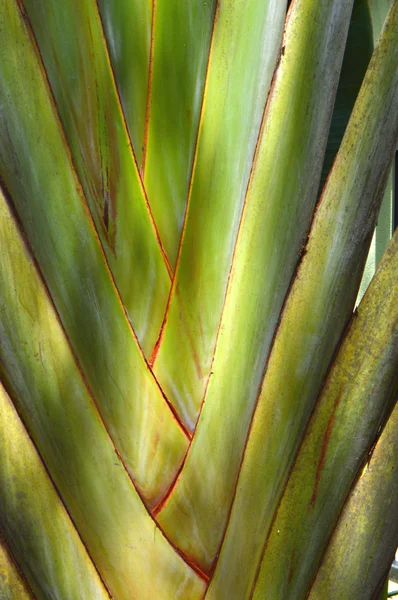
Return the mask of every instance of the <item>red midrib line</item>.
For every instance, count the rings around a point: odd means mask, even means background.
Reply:
[[[193,180],[197,158],[200,133],[202,125],[205,100],[208,81],[208,77],[211,60],[215,26],[219,9],[220,0],[216,0],[209,50],[205,78],[203,89],[202,101],[192,162],[187,198],[181,235],[180,237],[175,268],[167,304],[163,320],[158,337],[151,354],[149,363],[152,368],[156,361],[161,345],[169,314],[171,302],[174,296],[177,283],[177,279],[186,227],[189,210],[192,188]]]
[[[270,348],[259,387],[248,431],[245,442],[239,467],[237,474],[233,493],[223,534],[212,568],[209,584],[211,583],[218,561],[228,528],[236,495],[240,475],[245,456],[248,443],[262,388],[262,386],[266,372],[283,313],[285,304],[288,297],[294,279],[295,279],[297,268],[294,273],[280,313],[279,319],[275,329]],[[224,303],[223,312],[230,282],[230,279],[236,255],[237,248],[241,232],[241,228],[245,211],[247,204],[247,200],[253,178],[253,174],[257,160],[262,134],[269,109],[270,104],[275,86],[276,78],[279,69],[281,54],[277,61],[269,88],[269,90],[265,104],[254,155],[243,207],[236,241],[231,266]],[[284,45],[285,33],[282,38],[281,49]],[[285,30],[289,15],[289,11],[285,21]],[[213,361],[215,356],[216,347],[213,356]],[[218,342],[218,335],[217,335],[216,348]],[[203,399],[201,411],[205,400]]]
[[[99,0],[96,0],[96,4],[97,12],[100,24],[101,33],[104,43],[107,61],[111,74],[118,106],[122,117],[124,128],[128,138],[130,151],[138,174],[140,186],[142,193],[146,209],[148,213],[152,227],[155,233],[156,239],[170,279],[172,278],[173,272],[162,242],[149,202],[144,184],[143,177],[137,161],[128,125],[115,74],[109,51],[108,41],[106,36],[99,5]],[[150,71],[149,75],[152,79],[151,54],[152,56],[152,37],[151,40]],[[154,13],[153,11],[152,18],[152,25],[153,27]],[[154,6],[156,0],[152,0]],[[144,146],[144,152],[146,147]]]
[[[148,141],[149,124],[151,111],[152,90],[153,76],[153,60],[155,37],[155,26],[156,4],[156,0],[152,0],[151,34],[150,47],[148,71],[148,81],[147,96],[146,109],[144,133],[143,148],[141,171],[142,180],[144,181],[145,177],[145,171]]]
[[[183,240],[185,232],[191,194],[195,166],[197,158],[198,146],[199,139],[203,118],[206,90],[208,83],[208,77],[211,59],[215,27],[219,9],[219,4],[220,0],[216,0],[213,21],[206,71],[201,108],[194,151],[185,213],[182,231],[180,239],[174,275],[166,309],[162,325],[150,358],[149,364],[153,369],[161,345],[170,308],[171,301],[175,293],[178,270],[182,250]],[[197,420],[194,431],[190,436],[190,442],[183,460],[178,471],[164,495],[152,510],[153,517],[157,516],[161,511],[170,497],[185,466],[197,428],[198,420]],[[209,378],[206,384],[206,391],[208,383]]]
[[[59,125],[64,144],[76,181],[84,210],[88,216],[89,223],[92,228],[98,242],[104,261],[131,332],[136,341],[148,370],[152,375],[171,413],[187,438],[190,439],[190,434],[179,420],[174,409],[168,401],[156,378],[153,374],[143,354],[122,302],[120,295],[107,261],[102,244],[91,215],[72,157],[66,134],[60,117],[55,99],[38,45],[29,19],[22,4],[22,0],[15,0],[25,22],[33,47],[37,53],[38,59],[38,65],[42,72],[44,78],[47,83],[54,111],[54,115]],[[4,183],[0,180],[3,190],[4,196],[7,201],[18,230],[31,258],[48,297],[72,354],[85,386],[102,423],[128,477],[141,500],[148,514],[169,545],[175,548],[161,528],[153,518],[126,466],[108,430],[80,364],[74,351],[50,292],[23,227],[21,220]],[[90,554],[89,555],[98,573],[99,572]],[[199,566],[195,569],[200,571]],[[182,553],[178,552],[182,558]]]
[[[54,111],[54,115],[60,128],[61,133],[65,150],[69,159],[71,169],[75,177],[79,194],[81,199],[84,210],[88,217],[88,222],[98,243],[106,269],[109,275],[119,303],[122,309],[129,329],[135,341],[149,373],[153,379],[160,392],[163,399],[170,410],[174,419],[189,440],[190,434],[188,436],[186,428],[181,422],[174,409],[171,409],[171,403],[167,400],[166,396],[153,372],[150,368],[131,323],[112,272],[109,265],[102,242],[99,235],[94,221],[73,159],[68,140],[49,79],[47,71],[32,26],[23,6],[22,0],[16,0],[27,28],[33,46],[37,53],[38,59],[38,65],[47,84]],[[19,226],[20,230],[23,229],[20,221]]]
[[[247,186],[244,199],[232,258],[224,297],[223,305],[217,332],[215,345],[213,351],[210,370],[207,379],[205,389],[196,423],[185,457],[177,474],[163,497],[153,509],[153,514],[158,515],[162,510],[171,496],[184,468],[193,443],[200,420],[206,398],[213,367],[215,355],[218,345],[219,338],[226,301],[230,285],[231,276],[233,268],[245,210],[246,208],[248,195],[256,162],[257,157],[266,114],[277,69],[279,65],[279,60],[276,66],[265,104],[262,118],[257,139]],[[164,322],[162,328],[152,354],[150,364],[153,367],[160,346],[164,328]]]
[[[101,422],[127,476],[140,499],[147,513],[167,542],[182,559],[198,574],[206,580],[206,574],[202,572],[199,566],[189,559],[174,545],[154,518],[133,478],[128,469],[111,435],[99,409],[96,401],[86,378],[68,337],[64,328],[58,312],[31,247],[27,237],[23,229],[18,215],[4,185],[2,186],[4,196],[8,203],[12,215],[16,223],[17,227],[28,253],[31,258],[49,301],[53,309],[66,341],[71,352],[75,363],[87,392],[96,412],[99,416]],[[59,492],[48,471],[44,461],[34,444],[39,456],[42,461],[47,473],[51,480],[78,534],[80,539],[82,539],[76,526]],[[81,540],[100,577],[109,593],[110,597],[112,597],[96,565],[83,540]],[[30,433],[26,426],[24,425],[27,432],[33,443]]]

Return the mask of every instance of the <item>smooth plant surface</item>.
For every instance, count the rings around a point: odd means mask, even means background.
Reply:
[[[0,0],[0,600],[175,600],[385,600],[387,575],[398,543],[398,233],[391,230],[392,164],[398,141],[398,0],[78,0]]]

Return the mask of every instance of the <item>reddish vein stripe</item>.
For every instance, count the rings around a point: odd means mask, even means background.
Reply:
[[[214,39],[214,34],[219,8],[220,0],[216,0],[216,4],[215,8],[209,49],[202,100],[193,156],[186,206],[185,210],[182,230],[178,248],[176,263],[170,291],[162,325],[160,330],[159,335],[151,354],[150,359],[150,365],[153,366],[156,360],[161,344],[169,313],[170,305],[175,292],[177,279],[178,270],[180,262],[183,243],[189,210],[194,173],[197,160],[198,148],[198,144],[203,118],[204,107],[208,82],[208,77]]]
[[[170,546],[176,551],[185,562],[199,574],[201,573],[201,569],[185,556],[168,538],[166,534],[154,518],[151,512],[148,508],[143,498],[118,449],[113,440],[96,402],[96,401],[65,330],[56,307],[43,276],[27,237],[23,229],[21,221],[7,190],[0,179],[0,184],[2,188],[4,196],[10,208],[11,213],[16,223],[18,230],[43,286],[45,292],[53,309],[66,341],[71,352],[77,368],[90,399],[98,415],[112,445],[135,491],[139,497],[147,513]],[[80,537],[78,530],[54,482],[53,484],[71,519],[74,526]],[[29,431],[25,425],[25,427],[42,461],[48,475],[52,481],[52,479],[43,460],[34,443]],[[82,541],[91,559],[102,580],[102,577],[89,552],[82,539]],[[103,583],[110,594],[105,582]],[[205,573],[202,578],[206,578]]]
[[[101,34],[104,44],[106,57],[109,67],[113,82],[116,98],[126,133],[128,138],[129,146],[137,172],[142,193],[147,211],[158,242],[159,249],[162,255],[168,274],[171,280],[173,272],[166,253],[164,249],[154,217],[147,196],[143,181],[143,177],[139,168],[134,149],[121,98],[112,62],[110,56],[109,47],[103,23],[99,4],[99,0],[96,0],[96,4],[97,12],[100,24]]]
[[[245,442],[239,467],[237,474],[231,503],[229,509],[225,527],[212,569],[210,583],[216,568],[223,543],[228,529],[241,471],[256,411],[261,393],[262,385],[265,376],[276,337],[280,324],[285,305],[297,271],[297,266],[287,292],[274,333],[267,359],[263,372],[255,403],[251,420]],[[233,255],[224,302],[223,313],[230,283],[230,279],[236,255],[237,248],[240,236],[244,213],[247,206],[247,200],[249,192],[251,188],[254,170],[256,166],[260,143],[263,131],[275,85],[276,78],[280,64],[280,57],[275,67],[269,90],[264,108],[261,125],[258,136],[250,174],[239,225],[238,232]],[[282,41],[281,48],[285,45],[284,43],[286,27],[290,14],[290,9],[285,20],[285,30]],[[208,379],[205,396],[202,402],[201,412],[205,401],[209,379]],[[217,348],[218,338],[217,334],[216,346],[214,350],[213,359]]]
[[[118,288],[109,265],[106,255],[85,195],[77,171],[63,124],[45,66],[32,26],[23,6],[22,0],[16,0],[18,6],[25,21],[27,28],[33,47],[37,54],[38,60],[38,65],[47,84],[50,94],[54,111],[54,115],[60,128],[63,144],[69,160],[71,168],[76,180],[78,192],[81,199],[83,208],[88,217],[88,222],[99,245],[104,263],[115,291],[129,328],[139,349],[141,355],[146,365],[148,371],[154,380],[161,393],[162,397],[171,411],[177,423],[189,439],[190,435],[187,436],[186,428],[182,426],[180,420],[176,416],[175,410],[171,408],[171,404],[167,399],[157,380],[149,366],[128,316],[126,309],[124,305]],[[23,229],[21,221],[19,229]]]
[[[347,335],[353,321],[351,319],[341,336],[329,365],[315,403],[305,425],[300,442],[290,465],[283,488],[280,494],[264,544],[254,579],[252,588],[249,600],[253,598],[263,559],[275,522],[291,476],[298,459],[301,450],[304,444],[311,423],[313,419],[323,391],[326,386],[330,371],[340,347]],[[334,404],[333,412],[328,424],[328,430],[333,424],[335,411],[341,399],[341,393],[339,393]],[[326,433],[322,449],[322,456],[321,461],[323,462],[325,457],[326,447],[329,440],[330,431]],[[286,297],[282,312],[287,300],[298,269],[298,265]],[[320,473],[318,464],[316,488],[318,486]],[[313,496],[311,499],[311,506],[313,507]],[[353,319],[357,313],[353,313]]]
[[[257,157],[266,114],[270,96],[279,63],[275,67],[273,76],[264,109],[262,120],[260,126],[248,181],[241,213],[239,225],[229,272],[227,282],[220,319],[217,332],[215,345],[213,351],[209,375],[207,378],[205,389],[195,427],[186,454],[179,470],[165,494],[153,510],[156,515],[162,510],[169,499],[181,475],[190,452],[192,443],[195,437],[198,426],[205,402],[210,379],[213,373],[212,369],[217,348],[226,301],[229,289],[232,271],[236,255],[237,247],[240,234],[249,191],[256,162]],[[149,364],[152,366],[156,358],[161,342],[163,334],[165,321],[164,320],[160,334],[153,351]]]
[[[148,82],[147,98],[146,109],[144,133],[142,162],[141,171],[142,180],[144,180],[148,140],[149,123],[150,119],[152,94],[153,70],[153,60],[154,46],[155,26],[156,0],[152,0],[152,8],[151,31],[150,50],[149,59]]]

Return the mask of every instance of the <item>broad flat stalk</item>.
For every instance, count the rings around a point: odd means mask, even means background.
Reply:
[[[398,131],[398,5],[396,1],[370,64],[331,175],[326,186],[311,229],[305,255],[300,265],[286,303],[263,381],[242,464],[228,528],[207,598],[228,597],[232,590],[250,591],[265,542],[294,457],[298,449],[308,419],[319,393],[329,365],[352,311],[368,249],[395,149]]]
[[[184,466],[174,488],[159,515],[159,521],[174,541],[206,569],[210,569],[219,549],[233,496],[243,451],[265,366],[284,299],[300,255],[300,248],[306,237],[316,201],[323,156],[341,64],[352,4],[351,0],[314,2],[307,0],[294,4],[287,22],[280,61],[267,104],[236,246],[210,379],[196,431]],[[318,24],[315,33],[312,24],[315,20]]]

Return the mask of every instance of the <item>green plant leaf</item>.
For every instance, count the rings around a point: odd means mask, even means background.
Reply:
[[[107,49],[95,0],[64,0],[61,4],[56,0],[24,0],[24,6],[31,23],[76,169],[116,284],[139,341],[147,355],[156,341],[166,305],[170,286],[170,279],[154,226],[133,154],[110,65]],[[45,118],[43,113],[36,126],[44,134],[48,129],[48,123],[39,123]],[[32,163],[44,159],[36,152],[29,156]],[[34,135],[27,130],[26,137]],[[30,92],[28,85],[25,94]]]
[[[213,352],[216,341],[234,247],[266,97],[278,55],[285,12],[285,1],[276,0],[255,0],[249,3],[235,0],[225,0],[219,3],[215,19],[205,93],[187,209],[170,301],[164,326],[153,356],[155,373],[167,396],[188,428],[192,431],[195,425],[206,385],[210,374]]]
[[[69,340],[112,436],[138,486],[149,504],[156,502],[167,486],[171,471],[175,471],[182,460],[188,441],[165,401],[157,383],[147,365],[134,336],[104,260],[104,256],[87,213],[57,122],[45,82],[16,3],[0,0],[0,24],[3,39],[0,48],[0,91],[3,103],[0,115],[0,136],[8,142],[0,145],[0,174],[14,203]],[[4,280],[0,294],[11,293],[14,277],[19,278],[19,286],[28,285],[20,272],[15,273],[6,240],[19,237],[16,229],[8,226],[1,241],[4,264],[8,260],[8,283]],[[26,306],[34,300],[37,274],[36,278],[24,292],[32,294]],[[41,108],[38,112],[30,110],[32,104]],[[2,207],[2,218],[10,218]],[[28,332],[32,325],[28,320],[26,326]],[[148,473],[148,460],[151,465]]]
[[[398,380],[398,231],[358,309],[354,310],[392,233],[392,161],[398,137],[398,0],[0,0],[0,600],[133,600],[379,600],[386,597],[386,581],[398,537],[396,455]],[[392,10],[381,33],[388,6]]]
[[[4,201],[0,205],[0,280],[0,374],[83,540],[113,596],[128,600],[135,597],[167,599],[172,598],[200,598],[204,583],[171,546],[148,513],[108,433],[77,365],[56,313]],[[133,456],[126,464],[141,492],[150,500],[159,483],[173,466],[180,447],[164,437],[159,439],[159,429],[150,427],[151,421],[159,426],[159,414],[154,422],[150,414],[152,408],[149,400],[146,406],[131,405],[123,423]],[[143,437],[133,436],[132,432],[141,423]],[[165,442],[167,450],[158,451]]]
[[[138,165],[142,165],[147,106],[149,72],[150,68],[151,34],[152,24],[152,8],[153,0],[119,0],[112,2],[105,0],[98,0],[98,4],[117,85]]]
[[[300,2],[297,12],[293,9],[287,24],[283,41],[284,49],[269,97],[233,261],[212,371],[197,428],[187,459],[176,485],[159,516],[159,521],[175,542],[207,569],[212,565],[222,538],[246,439],[268,355],[282,306],[300,255],[300,249],[307,235],[316,201],[323,153],[326,143],[334,96],[337,86],[352,3],[314,2]],[[335,49],[332,62],[329,53],[324,50],[324,37],[329,31],[329,45]],[[312,24],[315,20],[318,25],[315,33]],[[210,496],[207,489],[214,489]]]
[[[367,464],[361,477],[354,488],[343,511],[309,595],[309,600],[325,600],[334,597],[343,600],[358,598],[365,600],[373,600],[381,591],[395,554],[398,536],[398,474],[397,465],[398,443],[398,403],[393,412]]]
[[[2,195],[0,193],[0,243],[1,251],[0,268],[1,280],[0,299],[3,310],[0,316],[1,337],[0,342],[2,365],[12,381],[18,366],[28,370],[23,379],[29,376],[35,393],[40,394],[39,380],[45,389],[56,384],[56,389],[62,383],[64,387],[63,393],[68,394],[72,386],[72,378],[84,387],[80,371],[51,301],[29,256]],[[157,406],[150,381],[142,383],[145,394],[133,402],[124,402],[117,406],[108,401],[106,405],[104,396],[94,398],[105,417],[106,425],[138,488],[149,504],[155,503],[166,487],[171,471],[176,471],[188,441],[179,429],[175,430],[175,421],[170,421],[171,428],[168,435],[164,418],[171,414],[161,397]],[[54,383],[47,380],[45,371],[40,368],[46,342],[49,357],[53,354],[58,364]],[[64,355],[68,360],[68,370],[63,362]],[[31,354],[26,354],[31,343]],[[18,270],[14,268],[18,260]],[[87,389],[83,394],[88,397]]]
[[[148,109],[148,126],[145,153],[145,170],[144,181],[150,203],[169,261],[173,268],[176,261],[187,199],[197,136],[210,43],[217,0],[191,0],[185,3],[178,0],[156,0],[153,33],[153,48],[150,95]]]
[[[267,541],[253,599],[278,598],[299,600],[306,597],[308,587],[355,478],[372,448],[378,432],[390,414],[398,391],[398,306],[396,294],[398,286],[398,230],[372,282],[353,319],[348,332],[337,354],[308,427]]]
[[[220,591],[227,596],[231,589],[238,594],[251,589],[262,550],[293,460],[329,366],[353,307],[368,249],[395,149],[398,130],[398,72],[397,67],[398,3],[395,4],[370,64],[331,174],[314,218],[305,255],[299,267],[286,302],[267,367],[245,450],[230,518],[218,561],[207,596],[215,598]]]
[[[22,424],[10,399],[0,383],[0,446],[2,450],[2,459],[0,463],[0,528],[32,589],[41,598],[49,598],[51,592],[52,598],[95,598],[99,600],[109,599],[109,595],[98,575],[89,556],[51,482],[29,437]],[[15,583],[11,582],[11,587],[24,588],[23,582]],[[20,596],[30,598],[30,594],[26,591]]]
[[[30,600],[34,597],[29,590],[26,583],[23,579],[4,542],[0,534],[0,590],[2,600]]]
[[[367,0],[355,0],[351,17],[348,35],[336,97],[324,160],[322,168],[320,194],[332,167],[334,160],[339,148],[367,68],[373,52],[373,40],[371,20],[371,16]]]
[[[394,171],[394,166],[393,166],[387,183],[385,195],[379,213],[376,227],[372,241],[364,271],[358,296],[357,303],[359,302],[366,290],[371,280],[392,235],[393,231],[393,217],[394,187],[393,183]],[[392,4],[393,0],[357,0],[359,7],[363,6],[362,11],[364,14],[367,9],[370,19],[371,31],[373,39],[373,45],[375,45],[378,39],[388,12]],[[354,72],[354,65],[352,65],[352,72]]]

